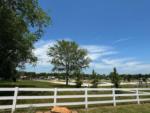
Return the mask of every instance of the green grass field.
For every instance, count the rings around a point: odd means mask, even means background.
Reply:
[[[69,86],[57,84],[46,82],[33,81],[29,80],[23,80],[21,81],[14,82],[6,81],[0,81],[0,87],[30,87],[45,88],[56,88],[54,87],[59,88],[72,87],[74,86]]]
[[[107,106],[109,107],[102,107],[92,108],[88,110],[78,110],[79,113],[150,113],[150,104],[143,104],[139,105],[123,105],[115,107]]]
[[[133,105],[123,105],[115,107],[109,106],[105,107],[107,106],[95,107],[87,109],[89,110],[81,109],[73,109],[75,110],[79,113],[150,113],[150,104],[143,104],[139,105],[135,104],[137,105],[131,104]],[[17,110],[15,113],[36,113],[36,111],[49,111],[48,109],[46,110],[47,109],[42,110],[38,110],[33,108],[32,112],[29,110],[31,108],[24,110],[23,111]],[[10,113],[10,111],[0,111],[0,113]]]
[[[83,108],[85,107],[83,106],[69,106],[69,108],[78,109],[79,113],[150,113],[150,104],[135,105],[131,104],[132,105],[126,105],[127,103],[124,105],[119,106],[115,107],[115,108],[110,105],[106,107],[105,107],[101,105],[90,105],[89,109],[88,111],[82,110],[80,109]],[[33,81],[27,80],[23,80],[25,81],[20,81],[13,83],[15,82],[1,81],[0,83],[0,87],[27,87],[44,88],[72,88],[76,86],[68,86],[62,85],[46,82]],[[35,100],[21,100],[17,101],[17,104],[21,104],[36,103],[46,103],[53,102],[53,99],[43,99],[37,100],[37,99]],[[19,93],[19,96],[26,95],[53,95],[53,92],[35,92],[25,93],[21,92],[23,93]],[[56,101],[59,102],[71,102],[76,101],[76,102],[80,101],[84,101],[84,98],[78,98],[80,99],[73,98],[75,99],[60,99]],[[59,95],[77,95],[84,94],[84,92],[60,92]],[[107,92],[100,91],[102,92],[89,92],[89,94],[95,94],[93,93],[100,94],[111,94],[111,92]],[[106,100],[109,98],[90,98],[89,101]],[[9,93],[5,92],[7,93],[0,93],[0,96],[6,96],[13,95],[13,93]],[[2,105],[6,104],[10,104],[13,102],[11,101],[1,101],[0,104]],[[0,113],[4,113],[6,112],[1,111]],[[16,113],[21,113],[20,111]],[[111,96],[110,99],[111,100],[112,100]],[[97,108],[94,107],[97,106]],[[129,98],[128,96],[127,98]],[[134,98],[133,96],[132,98]],[[47,111],[47,108],[46,109]]]

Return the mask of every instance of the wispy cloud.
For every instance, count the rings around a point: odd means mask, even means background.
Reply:
[[[116,44],[124,42],[130,40],[132,38],[121,38],[119,39],[114,41],[113,44]]]
[[[114,50],[115,49],[109,46],[105,46],[93,45],[84,45],[80,47],[84,48],[88,50],[88,54],[91,59],[93,60],[97,60],[102,57],[105,56],[114,55],[112,54],[117,54],[118,52]]]
[[[98,72],[104,73],[108,73],[107,74],[111,72],[113,68],[113,67],[117,67],[117,68],[120,74],[121,73],[125,73],[129,74],[129,73],[133,74],[138,73],[149,73],[150,71],[149,72],[150,66],[150,64],[145,63],[141,61],[135,60],[137,59],[129,58],[115,58],[117,59],[109,58],[104,58],[102,59],[98,62],[94,62],[90,65],[93,66],[95,68],[97,68],[95,69],[100,71]],[[102,72],[101,71],[102,69]]]
[[[102,73],[107,73],[107,74],[111,72],[113,67],[115,67],[118,69],[119,73],[150,73],[150,64],[137,60],[136,58],[128,57],[120,58],[118,54],[120,53],[113,47],[105,45],[81,45],[81,47],[87,49],[88,51],[88,55],[92,60],[91,64],[90,62],[90,67],[87,71],[90,72],[88,70],[95,69],[97,72]],[[29,65],[27,65],[27,69],[28,71],[45,72],[50,72],[53,66],[51,65],[49,61],[51,58],[50,59],[47,55],[47,51],[50,45],[51,46],[52,46],[57,42],[53,40],[49,40],[47,41],[42,40],[35,44],[35,49],[33,50],[34,54],[38,57],[38,61],[36,67],[32,67]],[[118,43],[124,41],[122,40],[119,41],[119,40],[115,42]],[[125,39],[124,40],[125,42]]]
[[[105,56],[114,55],[112,54],[117,54],[117,53],[114,49],[114,48],[107,46],[90,45],[81,45],[81,48],[83,48],[87,49],[88,53],[88,55],[93,61],[97,60],[102,57]],[[36,46],[36,47],[33,51],[36,57],[37,55],[38,59],[38,65],[47,65],[50,63],[48,62],[50,59],[47,55],[47,51],[49,47],[54,45],[57,42],[52,40],[46,41],[40,40],[42,41],[40,41],[34,45]]]
[[[43,40],[39,41],[36,45],[36,47],[33,51],[33,52],[35,55],[36,57],[37,55],[38,60],[37,65],[48,65],[49,63],[50,58],[47,56],[47,52],[49,47],[54,45],[55,43],[56,42],[51,40],[49,41],[44,41]]]

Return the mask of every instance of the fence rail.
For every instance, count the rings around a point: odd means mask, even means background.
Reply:
[[[84,105],[87,109],[89,105],[94,104],[112,104],[116,107],[117,103],[136,102],[137,104],[141,104],[139,103],[145,101],[150,101],[150,88],[117,88],[119,89],[113,88],[20,88],[16,87],[14,88],[0,88],[0,93],[3,92],[14,92],[14,95],[12,96],[0,96],[0,101],[5,100],[12,100],[12,105],[0,105],[0,109],[11,109],[11,112],[14,113],[15,109],[18,108],[26,108],[31,106],[34,107],[38,107],[57,106],[69,106]],[[44,99],[53,99],[53,102],[49,103],[23,104],[17,104],[17,100],[29,100],[32,99],[39,99],[37,100]],[[37,95],[25,96],[19,95],[19,92],[53,92],[51,93],[53,94],[44,96],[46,95],[41,96]],[[84,99],[84,101],[78,102],[72,101],[74,102],[57,102],[58,99],[78,99],[76,98],[80,98]],[[63,95],[57,94],[60,92],[70,92],[74,93],[74,95],[66,94],[68,95]],[[91,98],[105,98],[105,100],[88,100]],[[81,94],[77,95],[73,92],[84,92]],[[129,99],[129,97],[134,97],[136,98]],[[90,92],[94,92],[94,94],[90,94]],[[97,93],[99,92],[104,92],[102,93]],[[145,96],[143,99],[142,96]],[[117,98],[120,97],[119,99]],[[109,90],[109,94],[108,92]],[[123,97],[125,98],[122,98]],[[123,99],[120,99],[121,98]]]

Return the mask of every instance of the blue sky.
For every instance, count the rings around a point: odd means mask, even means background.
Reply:
[[[52,65],[46,61],[50,60],[46,55],[46,53],[48,46],[52,46],[55,42],[57,40],[63,39],[76,41],[82,48],[87,48],[89,52],[89,56],[93,60],[86,72],[91,74],[91,70],[94,69],[99,73],[110,73],[110,72],[114,66],[117,67],[119,73],[150,73],[150,49],[149,51],[150,45],[150,13],[149,15],[150,7],[149,8],[150,0],[40,0],[40,6],[50,15],[52,19],[52,23],[49,27],[45,29],[45,33],[41,39],[35,45],[36,49],[34,51],[36,56],[38,56],[39,60],[36,67],[33,67],[27,64],[26,71],[45,72],[51,72]]]

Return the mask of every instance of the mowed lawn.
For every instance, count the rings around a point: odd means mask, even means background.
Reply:
[[[138,105],[134,104],[136,105],[130,104],[132,105],[123,105],[115,107],[111,106],[104,107],[104,106],[99,107],[89,108],[88,110],[82,109],[75,109],[73,110],[78,112],[76,113],[150,113],[150,104],[144,104]],[[39,110],[35,109],[30,111],[29,109],[31,108],[29,108],[25,110],[20,111],[22,110],[18,110],[14,113],[35,113],[40,111],[40,112],[42,111],[43,113],[51,110],[46,109],[48,110]],[[0,109],[0,113],[10,113],[10,111],[1,111]]]
[[[36,81],[25,80],[23,81],[12,82],[6,81],[0,81],[0,86],[1,88],[8,87],[6,88],[10,87],[8,88],[13,87],[22,87],[31,88],[29,87],[34,88],[73,88],[73,86],[60,85],[60,84],[49,83]],[[19,100],[18,99],[17,104],[27,104],[42,103],[53,103],[53,99],[37,99],[29,100],[31,99],[27,100],[29,99],[25,100]],[[45,96],[49,96],[53,95],[53,92],[43,92],[37,91],[39,92],[20,92],[19,91],[18,96],[43,96],[41,95]],[[0,96],[13,96],[14,94],[13,92],[9,92],[5,91],[7,92],[0,92]],[[12,104],[12,100],[3,100],[5,101],[0,101],[0,105],[7,105]],[[63,92],[60,94],[64,95],[68,94],[68,93],[66,92],[63,93]],[[70,99],[70,101],[75,101],[79,99],[77,99]],[[59,100],[63,102],[64,101],[66,100]],[[71,93],[69,93],[70,95],[72,93],[73,94],[73,93],[72,91]]]
[[[36,81],[30,80],[20,80],[22,81],[13,82],[9,81],[11,82],[7,81],[0,81],[0,87],[28,87],[43,88],[56,88],[54,87],[61,88],[69,87],[67,88],[72,87],[74,86],[69,86],[57,84],[45,82]]]
[[[75,109],[79,112],[77,113],[150,113],[150,104],[143,104],[139,105],[135,104],[130,104],[126,105],[119,105],[116,107],[110,106],[112,105],[106,106],[108,105],[102,106],[98,105],[93,105],[89,107],[89,110],[80,109],[83,108],[85,107],[83,106],[76,106],[72,107],[70,106],[69,108]],[[33,81],[27,80],[23,80],[25,81],[12,82],[4,81],[0,81],[0,87],[27,87],[44,88],[56,88],[54,87],[61,88],[72,88],[76,86],[68,86],[62,85],[46,82]],[[41,103],[49,102],[53,102],[53,98],[52,100],[41,99],[43,100],[29,100],[17,101],[18,104],[24,103],[32,103],[43,102]],[[77,93],[75,92],[62,92],[61,95],[67,95],[65,94],[73,95],[80,94],[84,94],[84,92]],[[67,101],[84,101],[84,99],[70,99]],[[32,95],[47,95],[49,93],[45,93],[41,92],[42,93],[35,94],[29,93]],[[64,100],[60,100],[60,102],[62,102],[66,101],[66,99]],[[21,94],[19,95],[27,95],[29,94]],[[94,99],[98,100],[97,98],[93,98],[92,100]],[[5,113],[4,111],[0,112],[1,113]],[[3,104],[8,104],[8,102],[7,102]],[[20,111],[16,113],[22,113]],[[2,104],[1,101],[0,103]],[[12,103],[11,101],[10,103]],[[48,109],[47,107],[46,109]]]
[[[103,107],[91,108],[88,110],[78,110],[78,113],[150,113],[150,104],[146,104],[136,105],[137,104],[134,105],[130,104],[132,105],[123,105],[115,107],[110,106],[106,107]]]

